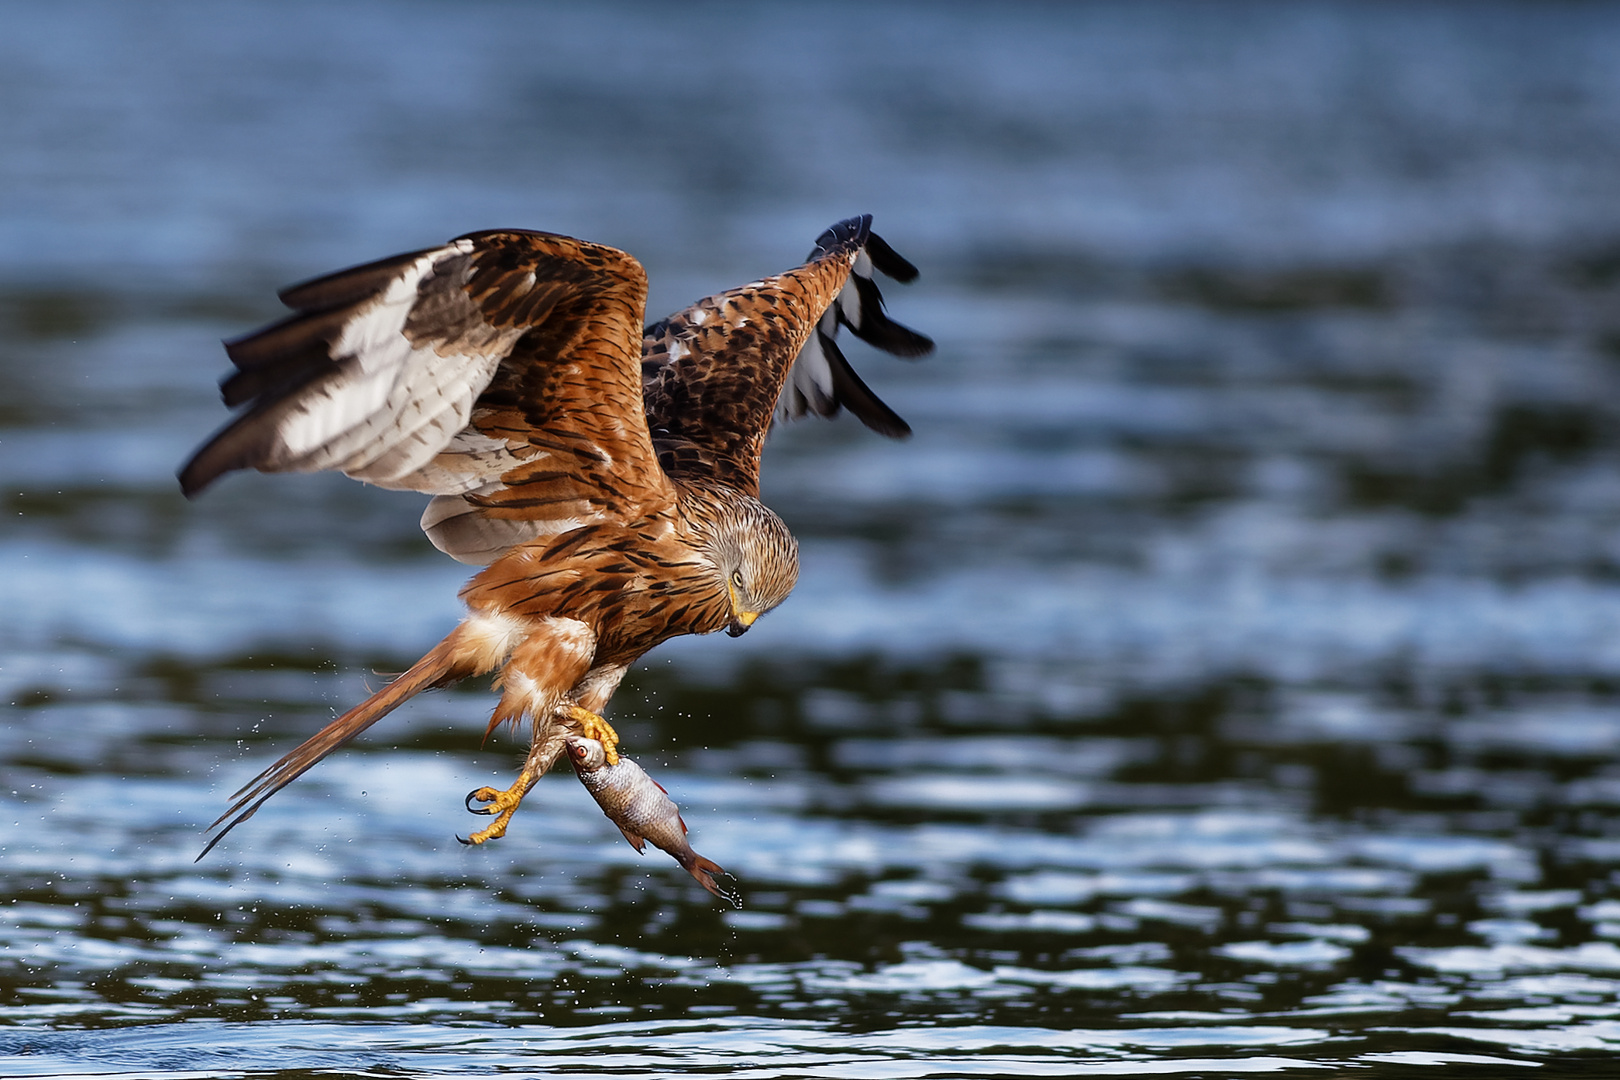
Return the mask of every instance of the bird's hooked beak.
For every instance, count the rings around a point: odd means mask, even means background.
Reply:
[[[734,638],[739,637],[749,629],[758,618],[758,612],[751,612],[740,610],[736,588],[728,580],[727,587],[732,617],[726,629],[727,635]]]

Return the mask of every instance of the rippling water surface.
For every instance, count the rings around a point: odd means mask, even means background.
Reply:
[[[0,262],[0,848],[0,1074],[45,1076],[731,1074],[748,1077],[1187,1075],[1607,1075],[1620,1039],[1620,495],[1620,9],[1597,5],[585,7],[429,5],[13,5],[0,12]],[[744,906],[720,906],[662,853],[636,856],[568,774],[545,778],[499,844],[464,850],[463,792],[511,777],[520,747],[478,738],[493,699],[482,684],[421,698],[284,792],[200,864],[191,860],[230,791],[446,632],[464,576],[416,531],[422,500],[329,477],[234,476],[188,506],[172,469],[218,422],[219,340],[275,317],[275,285],[486,226],[540,227],[624,246],[648,265],[654,314],[794,263],[829,222],[862,211],[924,274],[890,309],[940,342],[920,366],[850,349],[852,361],[917,430],[908,444],[882,442],[848,420],[778,433],[768,451],[765,491],[804,542],[798,593],[745,638],[675,641],[644,661],[613,704],[625,745],[681,803],[696,847],[734,873]]]

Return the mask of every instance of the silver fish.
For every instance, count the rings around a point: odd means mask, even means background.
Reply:
[[[617,765],[607,765],[600,741],[575,735],[566,736],[568,756],[579,778],[608,817],[637,851],[643,853],[646,840],[673,856],[704,888],[718,897],[736,904],[737,898],[715,884],[712,873],[726,873],[720,866],[695,852],[686,838],[687,828],[676,805],[664,789],[638,765],[621,754]]]

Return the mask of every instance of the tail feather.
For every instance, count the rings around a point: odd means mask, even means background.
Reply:
[[[199,862],[234,828],[253,816],[266,800],[330,754],[419,692],[454,681],[466,672],[458,670],[452,638],[446,638],[398,678],[329,724],[256,777],[233,795],[233,804],[209,826],[209,832],[218,829],[197,857]]]

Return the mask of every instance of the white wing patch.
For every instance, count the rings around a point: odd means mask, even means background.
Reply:
[[[831,365],[822,347],[822,335],[832,338],[838,330],[838,310],[845,302],[847,293],[858,308],[858,299],[853,299],[854,287],[846,282],[834,302],[820,318],[816,330],[809,335],[790,369],[788,378],[779,397],[773,418],[775,423],[787,423],[812,413],[819,416],[827,416],[836,410],[836,393]]]
[[[552,456],[547,452],[530,453],[520,456],[508,442],[487,436],[464,425],[435,456],[411,472],[399,475],[389,482],[372,481],[380,486],[454,496],[470,492],[487,484],[491,476],[500,476],[522,462]]]
[[[383,294],[351,316],[330,351],[341,372],[338,378],[300,402],[276,426],[288,470],[296,471],[339,470],[352,477],[384,487],[456,493],[482,482],[482,478],[467,478],[463,469],[432,468],[432,463],[465,432],[475,400],[487,388],[501,360],[524,331],[519,327],[492,333],[482,340],[414,344],[404,331],[423,284],[445,258],[471,251],[471,242],[461,241],[426,254],[400,274]],[[475,447],[472,453],[486,455],[491,447]],[[462,468],[477,463],[463,457]]]
[[[861,303],[859,293],[852,279],[857,276],[870,281],[876,272],[872,262],[863,247],[857,254],[851,270],[851,278],[847,280],[837,296],[835,304],[852,330],[859,334],[863,329]],[[833,328],[826,326],[826,319],[824,315],[822,328],[831,334]]]
[[[383,405],[397,368],[412,351],[402,331],[421,283],[438,260],[456,249],[448,246],[423,256],[392,282],[386,292],[351,317],[331,351],[332,358],[346,365],[348,377],[293,409],[278,425],[278,433],[289,457],[298,458],[311,453],[376,413]],[[312,469],[329,466],[311,465]]]
[[[506,519],[487,516],[479,506],[459,495],[437,495],[430,501],[420,520],[420,526],[436,548],[460,562],[471,565],[488,565],[515,546],[543,536],[559,535],[606,519],[601,513],[566,514],[560,506],[558,516],[547,518]],[[488,495],[503,488],[501,484],[493,482],[467,494]],[[577,510],[589,508],[589,502],[581,500],[567,505]]]

